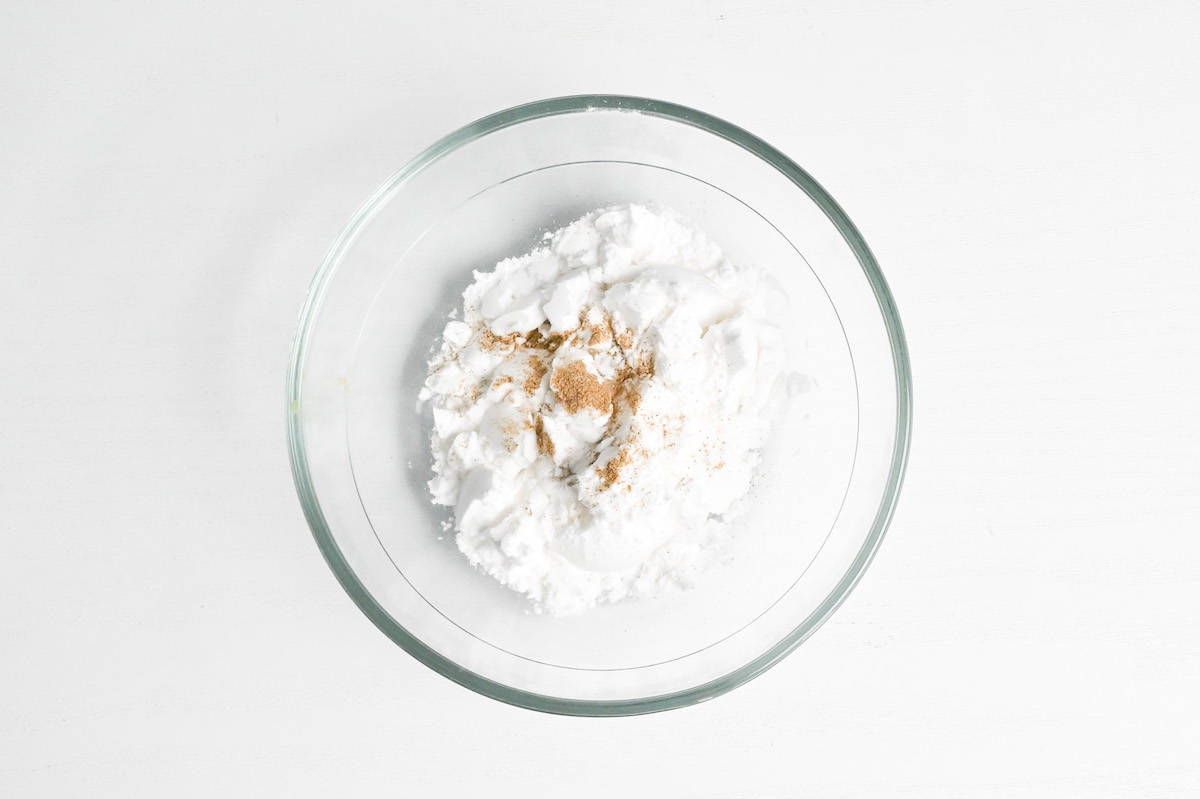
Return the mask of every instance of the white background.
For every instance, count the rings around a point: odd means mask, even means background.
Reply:
[[[1200,469],[1200,378],[1199,13],[1197,3],[694,2],[102,2],[7,1],[0,10],[0,700],[0,796],[170,796],[975,797],[1195,796],[1200,790]],[[596,721],[539,715],[479,697],[425,669],[378,633],[345,596],[319,556],[295,500],[285,457],[283,381],[292,330],[312,272],[347,217],[390,172],[438,136],[483,114],[523,101],[579,92],[627,92],[689,104],[748,127],[808,167],[857,221],[890,279],[911,343],[917,404],[911,467],[892,530],[862,584],[828,625],[776,669],[705,705],[648,717]]]

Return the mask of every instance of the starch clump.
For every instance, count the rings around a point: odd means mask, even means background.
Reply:
[[[501,261],[491,271],[477,271],[463,296],[461,319],[448,321],[419,398],[432,407],[433,502],[454,508],[457,546],[474,565],[531,600],[535,611],[563,615],[693,582],[698,573],[723,554],[730,528],[755,477],[783,370],[783,341],[768,309],[778,309],[778,292],[760,271],[731,264],[716,245],[674,213],[631,205],[598,210],[543,238],[543,244],[526,255]]]

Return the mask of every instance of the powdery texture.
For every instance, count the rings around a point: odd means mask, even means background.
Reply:
[[[782,383],[782,340],[770,312],[779,313],[782,298],[758,271],[733,266],[712,242],[673,213],[634,205],[598,210],[545,237],[542,247],[475,275],[463,296],[462,319],[448,321],[420,398],[432,406],[433,502],[454,507],[457,545],[473,564],[531,600],[536,611],[560,615],[576,613],[602,603],[655,594],[668,586],[690,586],[699,572],[721,555],[740,502],[750,488],[770,421],[770,406]]]

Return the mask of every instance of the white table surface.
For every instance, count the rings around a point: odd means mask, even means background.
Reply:
[[[1200,244],[1200,47],[1197,3],[691,2],[61,2],[16,0],[0,8],[0,526],[0,795],[7,797],[160,796],[985,797],[1196,796],[1200,789],[1200,421]],[[349,214],[395,167],[443,133],[490,111],[535,98],[582,92],[633,93],[686,103],[739,123],[791,154],[837,197],[870,241],[892,285],[910,339],[917,411],[911,464],[896,520],[869,574],[833,620],[791,657],[752,683],[704,705],[637,719],[552,718],[481,698],[427,670],[379,634],[344,594],[313,545],[293,492],[284,446],[283,379],[293,326],[312,271]]]

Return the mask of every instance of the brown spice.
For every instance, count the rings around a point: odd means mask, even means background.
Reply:
[[[614,397],[614,410],[618,407],[622,406],[628,408],[631,415],[637,413],[641,398],[640,392],[633,382],[627,378],[627,371],[622,373]]]
[[[542,350],[552,353],[559,348],[564,341],[575,331],[568,331],[562,334],[554,333],[547,335],[543,335],[540,329],[535,329],[528,332],[524,338],[524,347]]]
[[[480,339],[480,346],[487,350],[510,349],[515,348],[518,336],[515,332],[504,336],[499,336],[490,329],[485,328],[481,334]]]
[[[604,486],[608,487],[614,484],[620,477],[620,472],[622,468],[630,462],[630,456],[628,450],[623,448],[614,456],[610,458],[602,468],[598,468],[597,471]]]
[[[615,343],[625,364],[613,379],[603,380],[588,370],[583,361],[574,361],[555,367],[551,373],[550,385],[566,411],[574,415],[586,407],[612,416],[609,422],[610,429],[617,424],[618,417],[625,418],[619,411],[636,414],[641,400],[641,382],[655,375],[653,357],[643,354],[635,356],[633,333],[626,329],[617,332],[609,315],[603,312],[598,320],[590,321],[581,313],[579,328],[559,333],[544,333],[540,327],[521,335],[513,333],[502,337],[487,329],[480,334],[480,345],[489,350],[505,349],[511,352],[522,351],[528,354],[526,375],[521,387],[532,397],[540,390],[549,368],[550,356],[567,340],[573,345],[603,348]],[[620,481],[622,471],[639,456],[631,450],[632,442],[628,442],[597,471],[603,487],[607,488]],[[538,452],[553,458],[556,446],[545,428],[542,414],[536,413],[522,425],[534,432]],[[513,376],[506,375],[492,380],[492,387],[514,382]],[[505,436],[504,446],[511,451],[516,448],[516,439]]]
[[[541,357],[536,356],[529,359],[527,376],[523,384],[524,391],[531,396],[535,394],[541,386],[542,380],[547,371],[547,367]]]
[[[535,417],[534,430],[537,443],[538,451],[543,454],[553,457],[555,453],[555,447],[553,441],[544,428],[544,421],[540,413]]]
[[[616,380],[601,382],[596,376],[589,372],[582,361],[574,361],[555,369],[551,379],[551,385],[568,412],[573,414],[587,406],[603,413],[610,413],[617,384]]]
[[[640,387],[642,381],[654,376],[654,365],[652,357],[647,355],[642,355],[634,365],[624,367],[617,377],[617,386],[614,395],[614,405],[627,407],[631,414],[637,413],[641,398]]]
[[[592,328],[588,342],[588,346],[600,346],[605,345],[612,341],[611,319],[605,326],[599,326]]]

